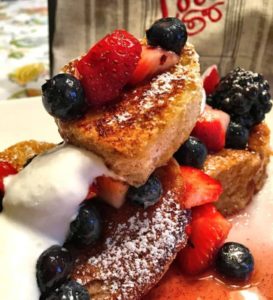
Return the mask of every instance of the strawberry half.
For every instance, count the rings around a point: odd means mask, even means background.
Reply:
[[[214,109],[207,105],[204,111],[198,119],[192,132],[192,135],[200,139],[206,146],[208,150],[215,152],[219,151],[224,148],[225,144],[226,137],[226,133],[230,120],[230,116],[226,113],[220,110]]]
[[[180,251],[177,257],[178,263],[182,271],[187,274],[196,275],[201,273],[209,268],[213,263],[218,250],[224,241],[226,239],[231,228],[231,224],[220,214],[212,204],[207,204],[199,207],[193,208],[192,213],[191,232],[186,247]]]
[[[202,76],[203,82],[203,86],[207,95],[208,95],[212,94],[215,90],[220,81],[220,76],[218,70],[217,65],[213,65],[206,69]]]
[[[141,52],[141,44],[136,38],[124,30],[117,30],[110,34],[107,35],[90,49],[89,52],[76,63],[76,67],[77,71],[80,75],[80,80],[83,86],[85,94],[89,103],[94,106],[98,106],[116,99],[119,95],[123,87],[127,84],[133,73],[140,58]]]
[[[133,74],[129,82],[130,85],[135,85],[145,80],[150,78],[155,75],[165,71],[169,69],[173,66],[179,62],[179,56],[175,53],[171,51],[166,51],[159,47],[154,47],[143,45],[142,48],[141,57]]]
[[[195,168],[185,166],[181,166],[181,173],[184,187],[183,191],[183,197],[181,200],[183,207],[190,208],[204,204],[217,201],[223,191],[221,183],[215,179],[214,179],[200,170]]]

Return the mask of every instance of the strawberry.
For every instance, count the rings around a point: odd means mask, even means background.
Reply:
[[[169,69],[173,66],[178,63],[179,59],[178,55],[171,51],[166,51],[159,47],[154,47],[143,45],[142,48],[141,57],[133,74],[129,82],[131,85],[135,85],[147,79],[151,78],[152,76],[165,71]]]
[[[186,208],[190,208],[201,205],[206,203],[215,202],[219,199],[219,197],[223,191],[221,183],[215,179],[209,176],[202,171],[198,169],[191,167],[185,166],[181,166],[181,173],[183,181],[184,186],[183,193],[182,205]]]
[[[225,144],[226,137],[226,133],[230,120],[230,116],[226,113],[220,110],[214,109],[207,105],[206,106],[205,110],[198,119],[192,132],[192,135],[200,139],[206,146],[208,150],[215,152],[219,151],[224,148]]]
[[[97,189],[96,184],[92,184],[89,188],[86,198],[88,200],[94,198],[97,194]]]
[[[102,176],[97,178],[96,183],[96,187],[97,195],[103,199],[106,202],[112,206],[116,208],[120,208],[123,204],[125,201],[126,194],[128,190],[129,186],[125,183],[121,181],[112,179],[112,178],[104,176]]]
[[[141,52],[141,46],[139,41],[133,36],[124,30],[117,30],[110,34],[107,35],[90,49],[88,53],[79,60],[76,64],[77,71],[80,75],[80,79],[84,89],[85,95],[89,103],[94,106],[98,106],[116,99],[119,95],[123,87],[127,84],[133,73],[140,58]]]
[[[192,213],[191,232],[186,247],[180,251],[177,257],[178,263],[182,271],[187,274],[194,275],[200,274],[213,264],[217,252],[224,241],[226,239],[231,228],[231,224],[220,214],[212,204],[208,204],[193,208]]]
[[[208,95],[212,94],[220,81],[220,74],[219,76],[217,65],[213,65],[206,69],[202,76],[203,82],[203,86],[207,95]]]
[[[0,212],[1,212],[3,208],[2,206],[2,202],[4,194],[4,178],[10,175],[16,174],[17,172],[17,170],[9,163],[5,161],[0,161]]]
[[[17,170],[9,163],[5,161],[0,161],[0,191],[3,192],[4,192],[4,184],[3,182],[5,177],[10,176],[8,175],[16,174],[17,172]]]

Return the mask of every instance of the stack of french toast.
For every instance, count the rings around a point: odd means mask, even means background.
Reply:
[[[201,274],[219,260],[219,272],[223,272],[224,276],[247,280],[253,270],[253,257],[247,248],[241,245],[240,251],[246,256],[249,269],[238,274],[238,268],[242,268],[240,261],[228,274],[224,258],[220,259],[231,224],[225,217],[241,211],[262,187],[267,175],[266,170],[270,155],[269,140],[270,132],[263,120],[272,105],[267,82],[261,75],[238,68],[220,80],[215,68],[203,79],[200,74],[199,58],[193,46],[187,42],[187,32],[184,24],[176,18],[165,18],[156,21],[146,33],[146,38],[140,41],[124,30],[117,30],[103,38],[84,55],[68,63],[61,72],[43,85],[43,102],[47,111],[54,117],[64,143],[92,152],[101,159],[114,176],[101,175],[90,185],[90,189],[68,234],[64,247],[70,252],[73,262],[68,274],[61,278],[52,272],[50,280],[37,278],[42,294],[40,299],[98,300],[117,299],[141,299],[150,292],[175,261],[186,274],[195,275]],[[35,157],[56,146],[32,140],[14,145],[0,153],[0,160],[10,163],[19,171],[30,166]],[[204,236],[195,242],[198,231]],[[165,299],[176,299],[166,295]],[[93,223],[91,227],[83,222]],[[75,281],[78,285],[69,284]]]

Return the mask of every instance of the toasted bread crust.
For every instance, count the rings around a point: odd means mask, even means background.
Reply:
[[[106,106],[97,110],[92,109],[80,120],[69,122],[64,122],[60,120],[56,120],[61,135],[65,141],[90,150],[101,156],[109,167],[131,185],[139,185],[144,183],[152,172],[158,167],[166,164],[173,154],[188,137],[200,112],[200,105],[202,97],[202,87],[199,68],[198,57],[192,45],[187,44],[182,53],[180,62],[169,71],[157,76],[150,82],[123,92],[116,104]],[[72,62],[63,69],[67,72],[76,73]]]
[[[134,300],[139,299],[151,289],[160,279],[167,270],[170,264],[174,259],[178,251],[185,246],[186,240],[185,227],[188,221],[188,217],[186,211],[181,208],[179,202],[182,191],[182,181],[179,167],[173,159],[164,167],[160,168],[156,171],[156,175],[161,180],[163,187],[163,194],[160,201],[153,206],[145,210],[126,202],[121,209],[117,210],[105,205],[99,206],[103,212],[103,216],[105,223],[104,239],[100,244],[89,247],[75,253],[77,260],[72,274],[72,278],[80,282],[86,286],[93,300],[119,299]]]
[[[40,154],[50,149],[55,146],[54,144],[45,142],[39,142],[34,140],[30,140],[28,141],[23,141],[15,144],[9,147],[0,153],[0,161],[6,161],[12,164],[18,171],[21,170],[27,161],[36,155]]]
[[[262,187],[267,176],[266,171],[266,167],[269,161],[271,151],[269,145],[270,131],[265,123],[261,123],[252,129],[249,139],[247,150],[224,149],[216,154],[208,155],[207,159],[205,162],[203,170],[209,175],[219,180],[222,184],[224,191],[217,203],[216,206],[224,215],[231,215],[243,209],[251,200],[254,194],[258,192]]]

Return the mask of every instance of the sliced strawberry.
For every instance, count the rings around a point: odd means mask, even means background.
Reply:
[[[214,205],[208,204],[204,204],[206,205],[197,206],[192,209],[192,213],[191,214],[193,219],[199,218],[201,217],[212,218],[219,215],[219,213],[217,209]]]
[[[90,199],[94,198],[97,194],[97,188],[95,184],[92,184],[89,188],[86,198],[87,199],[89,200]]]
[[[0,191],[3,192],[4,192],[4,184],[3,182],[5,177],[12,175],[17,173],[17,170],[9,163],[5,161],[0,161]]]
[[[97,106],[116,99],[119,95],[123,87],[127,84],[133,73],[140,58],[141,50],[141,44],[136,38],[124,30],[117,30],[110,34],[107,35],[90,49],[89,52],[76,63],[76,68],[79,73],[86,97],[90,104]]]
[[[159,47],[154,47],[143,45],[142,48],[141,57],[134,72],[129,82],[131,85],[135,85],[145,80],[150,78],[155,75],[165,71],[169,69],[173,66],[178,63],[179,59],[178,55],[171,51],[166,51]]]
[[[206,92],[206,95],[208,95],[212,94],[220,81],[220,76],[218,70],[217,65],[213,65],[206,69],[202,76],[203,82],[203,86]]]
[[[128,184],[125,183],[121,181],[115,180],[109,177],[103,176],[99,177],[98,177],[96,181],[96,185],[97,195],[103,199],[105,201],[112,206],[116,208],[120,208],[124,203],[125,201],[125,197],[129,187]]]
[[[183,198],[181,199],[182,205],[186,208],[190,208],[204,204],[217,201],[219,197],[223,191],[221,183],[206,174],[202,171],[198,169],[190,167],[185,166],[181,166],[181,171],[184,187]]]
[[[204,271],[213,264],[217,251],[227,237],[232,225],[218,212],[212,204],[207,204],[193,209],[191,228],[191,233],[187,244],[185,248],[181,250],[177,257],[179,265],[182,271],[187,274],[196,275]],[[196,209],[198,213],[194,213]]]
[[[192,135],[200,139],[206,146],[209,151],[217,152],[224,148],[225,144],[226,137],[226,133],[230,120],[230,116],[226,113],[220,110],[214,109],[207,105],[204,111],[198,119],[194,128],[192,132]]]

